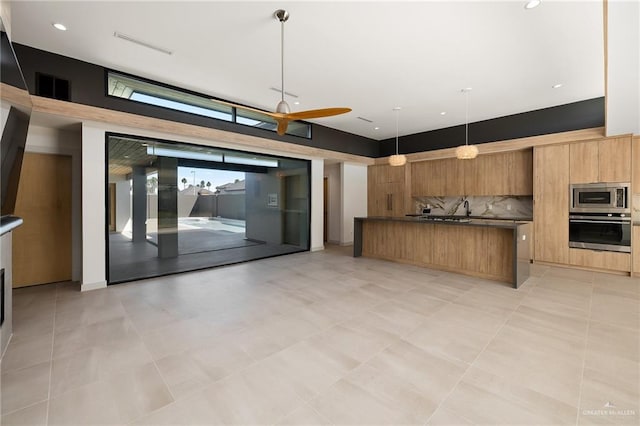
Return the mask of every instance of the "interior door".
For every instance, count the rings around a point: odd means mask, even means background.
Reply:
[[[72,162],[70,156],[30,153],[25,153],[18,190],[15,215],[24,218],[24,224],[13,232],[13,288],[71,280],[71,242],[72,238],[71,221],[71,180]],[[101,187],[94,190],[100,191]]]

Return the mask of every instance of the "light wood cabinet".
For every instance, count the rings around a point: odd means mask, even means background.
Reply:
[[[535,250],[534,257],[535,261],[541,261],[565,264],[569,263],[568,231],[569,189],[569,144],[534,147],[534,208]]]
[[[632,141],[632,194],[640,193],[640,136],[635,136]],[[640,207],[639,205],[634,207]]]
[[[515,265],[513,257],[516,249],[514,235],[517,229],[496,227],[455,225],[450,224],[384,220],[363,220],[361,238],[362,256],[379,258],[474,276],[512,283],[516,278],[514,269]]]
[[[613,138],[609,138],[597,141],[579,142],[570,144],[570,183],[620,182],[631,182],[631,137],[630,137]]]
[[[632,275],[640,275],[640,226],[632,226]]]
[[[603,251],[596,251],[587,249],[569,248],[569,263],[572,265],[598,269],[625,272],[629,272],[631,265],[631,255],[628,253],[622,253]]]
[[[370,216],[405,216],[405,166],[401,167],[394,167],[386,165],[374,165],[368,167],[367,205],[367,214]]]
[[[506,194],[517,196],[531,196],[533,193],[533,150],[530,149],[522,151],[516,151],[508,152],[503,154],[506,158],[505,162],[507,166],[505,171],[507,178]]]
[[[449,226],[435,225],[434,238],[434,243],[433,264],[441,266],[446,266],[450,268],[459,268],[461,265],[461,252],[460,248],[461,244],[464,244],[461,239],[460,226]],[[466,240],[466,233],[465,236],[465,242]]]
[[[599,181],[599,172],[598,168],[599,158],[599,141],[588,142],[574,143],[569,145],[570,153],[570,163],[569,167],[570,177],[570,183],[590,183]]]
[[[599,141],[599,166],[598,168],[601,182],[631,182],[631,136],[618,138],[610,138]]]
[[[532,150],[524,150],[478,156],[475,160],[446,159],[417,162],[411,164],[411,196],[446,196],[479,195],[489,196],[496,195],[533,195]]]

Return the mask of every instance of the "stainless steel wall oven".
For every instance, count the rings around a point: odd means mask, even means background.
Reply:
[[[569,247],[608,251],[631,252],[631,223],[629,201],[629,183],[595,183],[593,184],[575,184],[570,186],[569,243]]]

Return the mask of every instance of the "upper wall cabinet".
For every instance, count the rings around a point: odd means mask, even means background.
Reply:
[[[570,146],[570,183],[618,182],[631,182],[631,137],[611,138],[595,141],[572,143]]]
[[[424,161],[411,163],[411,196],[442,196],[483,195],[487,196],[500,195],[533,195],[532,149],[521,151],[516,151],[480,156],[473,160],[467,160],[449,159]]]

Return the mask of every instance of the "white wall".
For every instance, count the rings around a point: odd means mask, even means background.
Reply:
[[[29,127],[25,149],[26,152],[61,155],[67,155],[72,157],[72,280],[77,281],[81,280],[82,260],[82,206],[81,183],[82,169],[81,146],[81,135],[80,131],[61,130],[31,125]]]
[[[608,64],[606,111],[606,130],[607,136],[612,136],[631,133],[640,135],[640,2],[627,0],[608,0],[608,32],[607,41],[608,55],[607,66]]]
[[[324,250],[324,190],[323,186],[324,170],[324,159],[313,159],[311,162],[311,235],[310,247],[311,251]]]
[[[82,291],[106,287],[106,273],[105,208],[105,132],[99,125],[90,123],[82,123],[82,266],[81,287]]]
[[[341,245],[348,245],[353,244],[354,217],[363,217],[367,215],[367,166],[347,163],[341,163],[342,190],[342,233],[340,241]]]
[[[328,226],[327,238],[328,242],[334,244],[338,244],[341,242],[342,216],[342,197],[341,168],[340,164],[336,164],[326,165],[324,169],[324,175],[327,179],[328,187],[328,209],[327,228]]]

